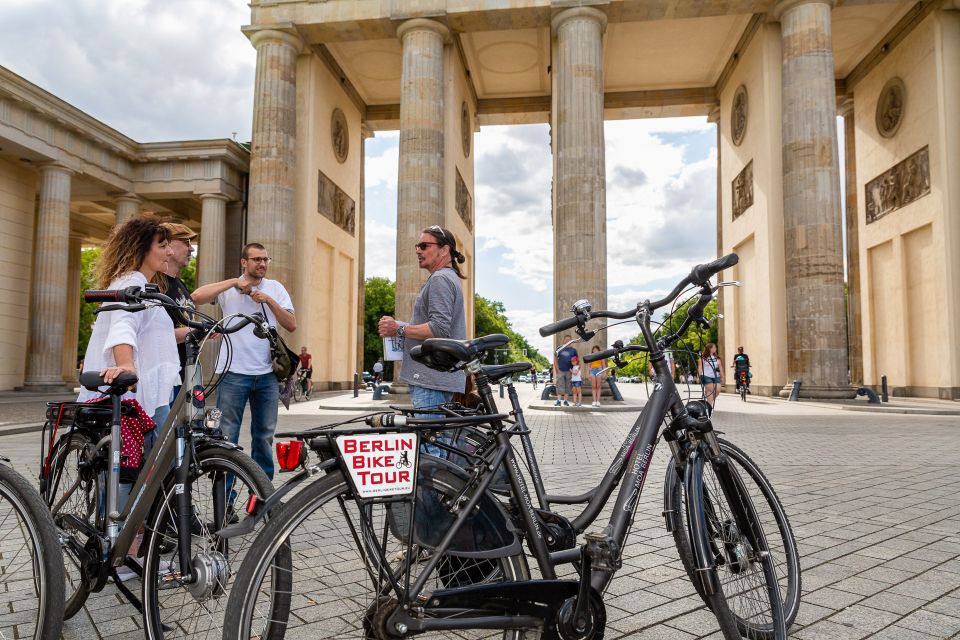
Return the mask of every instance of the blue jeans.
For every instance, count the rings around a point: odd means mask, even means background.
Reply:
[[[227,438],[234,444],[238,443],[241,423],[248,400],[251,408],[251,434],[252,438],[251,457],[261,468],[272,481],[274,474],[273,436],[276,429],[278,411],[279,389],[277,378],[272,372],[260,375],[249,375],[227,372],[218,388],[217,406],[221,411],[221,428]]]
[[[411,401],[414,408],[431,408],[451,401],[453,396],[453,392],[443,391],[431,389],[415,385],[409,385]],[[420,448],[423,452],[436,457],[447,458],[447,452],[439,447],[428,443],[423,443]],[[441,432],[437,439],[447,443],[451,442],[446,432]],[[417,417],[430,418],[435,418],[440,416],[425,414],[417,414]]]

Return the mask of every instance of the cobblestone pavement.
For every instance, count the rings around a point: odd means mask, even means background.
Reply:
[[[787,509],[799,546],[803,571],[803,594],[799,617],[789,636],[801,640],[870,638],[900,640],[960,637],[960,418],[954,416],[882,415],[753,398],[745,405],[729,394],[720,397],[714,425],[748,452],[771,480]],[[637,519],[625,553],[625,562],[606,595],[607,638],[674,639],[717,637],[715,620],[702,606],[680,565],[671,535],[665,531],[662,519],[662,481],[669,451],[660,446],[643,495]],[[635,416],[623,413],[601,414],[585,410],[574,413],[526,410],[549,493],[581,493],[598,482]],[[90,598],[84,611],[65,625],[64,638],[142,638],[140,615],[111,586]],[[36,478],[39,433],[0,436],[0,449],[26,477]],[[281,410],[280,429],[314,426],[339,419],[330,413],[312,414],[306,404],[294,414]]]

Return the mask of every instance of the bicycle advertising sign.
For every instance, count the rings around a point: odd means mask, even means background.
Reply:
[[[373,498],[406,495],[413,491],[415,475],[417,467],[418,433],[379,433],[369,434],[346,435],[337,438],[337,445],[344,464],[348,470],[355,489],[360,498]]]

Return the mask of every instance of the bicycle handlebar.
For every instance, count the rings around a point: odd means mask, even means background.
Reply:
[[[564,319],[544,326],[539,329],[539,332],[542,337],[547,337],[566,329],[570,329],[577,326],[580,319],[578,315],[573,317]]]

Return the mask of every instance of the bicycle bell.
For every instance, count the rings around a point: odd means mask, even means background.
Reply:
[[[573,304],[571,308],[572,312],[577,315],[589,315],[589,313],[592,309],[592,305],[589,300],[585,299],[580,299]]]

